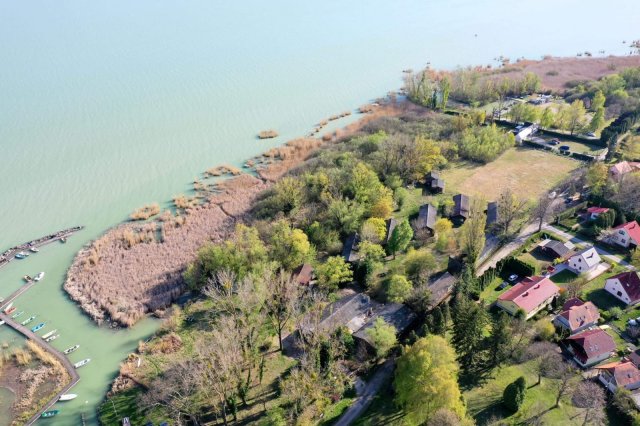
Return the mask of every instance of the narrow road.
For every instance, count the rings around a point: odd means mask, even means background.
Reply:
[[[485,271],[491,267],[495,267],[498,261],[510,255],[514,251],[518,249],[530,236],[537,232],[538,228],[538,224],[529,224],[523,228],[523,230],[517,235],[515,239],[505,245],[486,259],[484,259],[482,264],[477,269],[476,275],[478,276],[482,275]]]
[[[378,369],[367,383],[358,399],[347,409],[334,426],[349,426],[370,406],[374,398],[393,373],[395,366],[395,359],[389,359],[381,366]]]

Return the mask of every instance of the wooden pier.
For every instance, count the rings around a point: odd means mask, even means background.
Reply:
[[[15,259],[15,255],[22,251],[27,251],[32,248],[37,248],[68,237],[85,228],[82,226],[79,226],[67,229],[25,243],[11,248],[0,254],[0,267],[4,266]]]
[[[4,309],[38,282],[30,280],[10,295],[4,301],[0,303],[0,320],[5,321],[5,325],[12,328],[34,342],[57,359],[69,374],[70,382],[47,402],[44,407],[41,407],[38,412],[27,421],[25,425],[29,426],[35,423],[40,417],[43,412],[48,410],[59,400],[60,396],[68,392],[71,388],[77,384],[80,378],[75,368],[66,355],[56,349],[29,328],[14,320],[11,316],[4,313]],[[0,267],[5,265],[15,258],[15,254],[33,247],[39,247],[69,236],[84,228],[80,226],[72,228],[11,248],[0,255]]]

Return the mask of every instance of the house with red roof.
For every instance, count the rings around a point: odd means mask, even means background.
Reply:
[[[570,334],[574,334],[597,325],[600,317],[599,311],[595,305],[591,302],[585,302],[576,298],[568,300],[563,306],[561,313],[554,318],[554,324],[569,331]]]
[[[587,368],[608,359],[616,350],[616,345],[612,337],[603,330],[599,328],[586,330],[569,337],[565,340],[567,349],[573,356],[574,361],[583,368]]]
[[[598,379],[611,393],[615,393],[619,387],[623,387],[629,390],[634,390],[640,388],[640,371],[631,361],[623,361],[619,362],[611,363],[595,367],[599,370]]]
[[[605,290],[628,306],[637,304],[640,300],[640,276],[638,272],[634,271],[629,271],[618,274],[607,279],[605,283]]]
[[[589,207],[587,210],[586,214],[586,218],[589,220],[595,220],[600,214],[608,212],[610,210],[609,208],[601,207],[597,207],[593,206],[595,207]]]
[[[636,221],[632,221],[613,228],[612,233],[610,236],[610,242],[616,244],[625,248],[634,249],[640,245],[640,225]]]
[[[640,172],[640,162],[636,162],[622,161],[610,167],[609,172],[610,176],[614,179],[619,180],[625,175],[629,173]]]
[[[548,278],[537,276],[526,278],[501,295],[496,302],[497,306],[514,316],[520,310],[524,311],[526,320],[532,317],[539,311],[551,304],[555,297],[559,295],[559,287]]]

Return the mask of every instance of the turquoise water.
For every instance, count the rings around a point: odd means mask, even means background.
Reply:
[[[627,54],[623,40],[639,39],[640,6],[636,1],[562,0],[414,0],[354,2],[334,1],[219,2],[205,1],[16,2],[0,1],[0,219],[0,249],[70,226],[85,225],[87,229],[71,238],[67,245],[55,244],[23,262],[15,262],[0,271],[0,295],[8,294],[20,285],[20,276],[46,270],[46,279],[16,302],[19,309],[35,313],[47,321],[62,334],[54,344],[62,349],[79,342],[82,346],[72,359],[90,357],[94,360],[80,371],[82,380],[73,391],[81,396],[75,401],[59,405],[63,415],[54,424],[77,424],[81,410],[90,415],[102,398],[123,357],[156,328],[157,323],[149,319],[130,330],[116,332],[94,326],[66,297],[61,288],[65,271],[77,250],[146,202],[163,202],[187,190],[197,173],[220,163],[241,164],[244,160],[286,140],[308,133],[320,119],[354,108],[401,86],[401,69],[422,67],[428,62],[437,67],[493,63],[496,56],[539,58],[545,54],[572,56],[581,51]],[[255,140],[258,130],[276,128],[282,136],[269,142]],[[12,332],[2,330],[0,341],[16,339]]]

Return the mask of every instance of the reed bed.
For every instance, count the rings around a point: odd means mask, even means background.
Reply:
[[[157,203],[153,203],[142,207],[135,210],[130,216],[130,220],[137,221],[146,220],[160,213],[160,207]]]
[[[151,222],[142,226],[131,223],[124,224],[109,231],[77,255],[68,273],[64,287],[70,296],[99,324],[110,318],[116,325],[131,326],[146,314],[168,306],[185,291],[182,273],[188,263],[193,260],[198,249],[208,241],[221,241],[230,233],[238,220],[242,220],[259,193],[269,187],[267,183],[247,174],[223,182],[219,185],[220,193],[210,198],[208,203],[187,209],[184,215],[170,217],[162,215],[162,238],[156,238],[159,222]],[[97,262],[86,261],[96,250],[100,248]]]
[[[264,130],[259,132],[258,137],[260,139],[268,139],[277,137],[279,134],[276,130],[270,129],[268,130]]]

